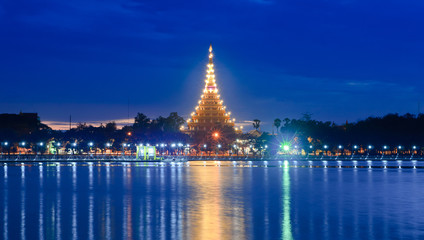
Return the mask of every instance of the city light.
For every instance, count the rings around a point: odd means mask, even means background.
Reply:
[[[62,144],[59,143],[57,143],[56,146],[58,147]]]
[[[205,148],[208,146],[205,144],[202,146]]]
[[[290,146],[286,144],[287,145],[283,145],[283,150],[285,151],[289,151],[290,150]]]
[[[44,144],[45,143],[41,142],[40,141],[39,146],[43,146]]]
[[[358,149],[358,146],[356,145],[353,146],[354,149]]]
[[[77,143],[72,143],[72,146],[75,147],[77,146]]]
[[[323,146],[325,150],[326,149],[329,147],[326,145]]]
[[[338,148],[341,149],[344,147],[341,145],[339,145]]]
[[[219,137],[219,133],[218,132],[214,132],[213,135],[214,138],[218,138]]]
[[[388,148],[388,146],[384,145],[383,148],[385,150],[389,149]]]
[[[128,132],[127,135],[130,136],[132,135],[132,132]]]
[[[177,144],[173,143],[171,145],[172,148],[176,147],[176,145]]]
[[[93,142],[89,142],[88,145],[91,147],[94,145]]]
[[[221,148],[221,144],[216,145],[219,147],[217,148]]]
[[[106,143],[106,147],[110,147],[112,145],[110,143]]]
[[[368,145],[368,149],[372,149],[374,147],[372,145]]]

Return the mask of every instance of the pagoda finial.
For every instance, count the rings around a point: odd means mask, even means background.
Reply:
[[[212,44],[210,44],[209,51],[209,63],[212,64],[213,62],[213,56],[212,49],[213,51],[212,47]]]

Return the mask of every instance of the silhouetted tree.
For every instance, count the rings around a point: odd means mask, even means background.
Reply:
[[[281,125],[281,120],[278,118],[277,117],[274,121],[274,124],[273,124],[276,128],[276,132],[278,135],[279,129],[279,128]]]
[[[260,127],[260,123],[262,122],[258,119],[254,119],[253,122],[253,126],[257,131]]]

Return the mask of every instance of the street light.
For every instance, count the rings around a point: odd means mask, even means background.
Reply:
[[[59,148],[61,145],[59,141],[57,144],[56,142],[56,147]],[[60,154],[59,153],[59,149],[54,149],[56,150],[56,155]]]
[[[89,142],[88,144],[91,148],[93,146],[93,142]]]
[[[217,147],[218,147],[218,151],[217,154],[218,154],[220,147],[221,149],[221,144],[218,144]]]
[[[25,147],[25,142],[24,141],[18,144],[22,147]],[[20,149],[19,150],[19,154],[21,154]]]

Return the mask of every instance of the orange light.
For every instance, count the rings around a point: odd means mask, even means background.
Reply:
[[[213,137],[218,138],[219,137],[219,133],[218,132],[214,132],[216,133],[213,133]]]
[[[133,134],[130,132],[128,132],[127,135],[130,136]]]

